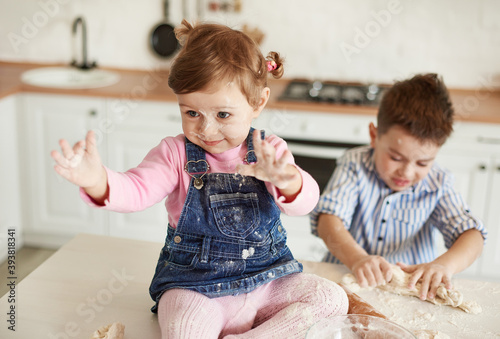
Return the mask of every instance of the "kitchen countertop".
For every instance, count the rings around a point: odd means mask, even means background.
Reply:
[[[0,331],[0,338],[89,338],[94,331],[104,325],[119,321],[125,325],[125,338],[159,338],[159,329],[156,316],[148,310],[153,304],[147,292],[162,243],[151,242],[96,235],[80,234],[71,240],[28,276],[19,283],[15,292],[15,303],[8,303],[9,293],[0,299],[0,311],[4,315]],[[448,307],[440,307],[414,298],[393,295],[377,290],[358,291],[359,295],[392,320],[412,330],[421,329],[439,330],[452,338],[498,338],[500,334],[500,284],[496,283],[456,279],[455,284],[464,294],[465,299],[474,299],[482,306],[483,312],[477,315],[467,314],[462,311]],[[346,266],[303,261],[305,272],[313,273],[338,282],[347,271]],[[10,316],[6,315],[15,304],[15,333],[8,329]]]
[[[176,97],[167,84],[168,71],[160,70],[141,71],[137,70],[109,69],[118,72],[121,76],[121,80],[116,84],[102,88],[70,90],[62,89],[44,88],[28,85],[21,82],[20,76],[25,70],[46,66],[63,66],[61,65],[48,65],[4,62],[0,62],[0,99],[9,95],[22,92],[80,95],[89,96],[126,98],[165,101],[176,101]],[[487,88],[482,90],[472,90],[450,89],[451,97],[455,108],[457,120],[500,124],[500,89],[493,90]],[[296,110],[310,112],[357,114],[366,115],[376,115],[377,111],[375,107],[367,107],[307,102],[278,101],[277,99],[284,90],[290,79],[282,79],[278,80],[270,79],[271,97],[266,108],[278,110]]]

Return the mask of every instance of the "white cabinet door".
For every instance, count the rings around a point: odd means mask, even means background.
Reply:
[[[470,208],[471,213],[486,223],[486,209],[488,180],[489,174],[488,170],[490,159],[487,155],[470,154],[458,151],[443,149],[438,156],[436,161],[443,167],[452,172],[455,178],[455,187],[459,193],[463,196]],[[476,277],[480,272],[480,264],[483,258],[481,257],[469,267],[459,274],[465,277]],[[439,248],[440,253],[445,251],[444,243],[441,242]]]
[[[20,133],[22,140],[24,174],[26,175],[26,186],[24,192],[25,209],[23,214],[27,217],[26,230],[26,240],[33,243],[58,246],[77,233],[84,232],[99,234],[105,234],[106,212],[97,210],[88,206],[80,199],[78,187],[61,178],[54,170],[54,162],[50,155],[51,150],[60,150],[58,140],[64,138],[72,145],[85,137],[87,131],[91,129],[99,130],[100,126],[105,122],[105,101],[101,99],[59,95],[48,95],[26,94],[22,96]],[[104,162],[106,158],[104,134],[98,132],[98,148]]]
[[[0,100],[0,185],[0,243],[2,248],[7,245],[8,229],[14,229],[16,246],[21,248],[22,242],[22,230],[21,211],[20,188],[19,161],[18,157],[19,153],[17,135],[17,110],[16,103],[17,97],[11,96]],[[2,262],[7,253],[6,249],[0,252],[0,262]]]
[[[480,270],[481,276],[489,279],[500,280],[500,197],[500,157],[496,157],[493,162],[492,166],[490,167],[491,179],[488,189],[490,193],[487,206],[487,217],[485,221],[488,232],[488,239],[483,252]]]
[[[281,214],[282,223],[287,232],[287,244],[295,258],[299,260],[316,261],[322,261],[328,250],[322,239],[312,234],[308,215],[302,216],[290,216],[283,214]]]
[[[113,129],[108,133],[109,158],[108,167],[117,171],[124,171],[137,166],[151,149],[159,144],[161,140],[167,136],[175,136],[182,133],[181,119],[178,105],[173,103],[159,102],[141,102],[132,109],[123,111],[121,106],[110,104],[108,112]],[[168,221],[166,209],[163,201],[143,211],[131,213],[110,213],[109,235],[136,239],[163,242],[165,237]]]

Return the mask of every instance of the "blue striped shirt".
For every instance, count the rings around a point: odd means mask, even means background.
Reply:
[[[318,204],[311,214],[312,233],[317,235],[317,221],[319,214],[333,214],[340,218],[353,237],[369,254],[382,256],[391,263],[402,262],[409,264],[417,264],[431,261],[436,258],[435,239],[435,227],[443,234],[445,245],[448,249],[462,233],[473,228],[478,229],[486,240],[486,231],[482,222],[471,214],[467,205],[461,195],[454,190],[452,175],[435,163],[426,177],[414,186],[401,192],[392,191],[379,177],[375,169],[373,150],[369,145],[348,150],[339,160],[335,170],[319,200]],[[329,252],[323,261],[341,263]]]

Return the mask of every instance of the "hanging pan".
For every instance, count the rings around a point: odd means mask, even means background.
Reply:
[[[169,8],[169,4],[168,0],[163,0],[164,12],[164,20],[155,26],[152,31],[150,38],[150,43],[153,50],[159,57],[166,58],[172,56],[178,48],[179,44],[174,32],[174,28],[168,21]]]

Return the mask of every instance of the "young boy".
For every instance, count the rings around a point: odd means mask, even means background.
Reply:
[[[447,288],[451,288],[451,277],[471,265],[480,256],[487,233],[481,221],[471,215],[465,201],[453,188],[451,174],[433,163],[438,151],[452,132],[453,108],[445,85],[436,74],[423,74],[395,84],[384,96],[381,102],[377,118],[377,128],[373,123],[369,125],[370,145],[349,150],[340,160],[311,217],[312,232],[322,238],[330,251],[324,260],[328,262],[345,264],[354,274],[361,286],[376,286],[390,281],[392,277],[391,264],[397,264],[406,272],[412,274],[408,287],[413,288],[418,280],[422,282],[420,294],[422,300],[433,298],[440,283],[444,283]],[[436,258],[434,228],[438,229],[443,235],[448,251]]]

